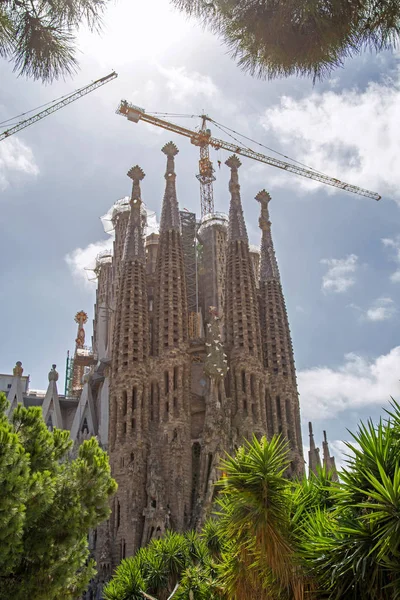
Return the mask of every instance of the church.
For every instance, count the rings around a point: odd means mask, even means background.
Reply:
[[[145,173],[139,165],[128,170],[132,188],[131,196],[116,203],[109,214],[115,237],[112,251],[98,255],[95,269],[97,284],[93,326],[92,348],[85,347],[86,312],[76,314],[78,328],[74,357],[68,358],[65,394],[58,395],[55,364],[49,374],[49,388],[40,398],[26,392],[20,362],[16,365],[8,395],[11,412],[17,402],[41,405],[47,426],[69,429],[76,445],[94,434],[109,453],[112,472],[118,484],[109,520],[91,534],[91,547],[98,564],[100,581],[107,581],[118,562],[170,528],[180,531],[200,527],[212,507],[221,457],[254,436],[282,434],[290,443],[290,475],[303,475],[304,467],[299,402],[291,337],[279,271],[272,241],[268,191],[261,190],[254,199],[259,203],[260,249],[250,246],[242,206],[239,178],[241,162],[235,154],[224,163],[230,171],[229,191],[230,199],[229,215],[213,212],[197,220],[194,213],[180,211],[176,188],[179,160],[177,147],[171,141],[161,149],[165,156],[165,193],[162,200],[159,230],[151,231],[146,224],[145,195]]]

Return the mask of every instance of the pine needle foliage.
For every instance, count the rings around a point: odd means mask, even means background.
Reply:
[[[70,457],[72,442],[68,432],[56,429],[51,433],[44,423],[40,407],[25,408],[19,405],[12,414],[11,422],[7,421],[6,412],[7,404],[4,394],[0,395],[0,600],[43,600],[73,599],[79,596],[95,573],[95,564],[88,560],[89,554],[87,536],[89,529],[95,527],[109,516],[109,500],[116,489],[116,483],[111,477],[107,454],[99,448],[96,438],[85,441],[80,447],[76,459]]]
[[[336,68],[342,66],[346,58],[356,55],[365,49],[377,51],[393,48],[397,42],[400,30],[400,5],[398,0],[172,0],[173,4],[190,15],[197,17],[209,28],[221,37],[242,69],[258,77],[267,78],[294,75],[311,76],[314,80],[326,77]]]
[[[77,64],[74,33],[82,24],[86,24],[92,30],[99,30],[101,26],[101,16],[109,0],[0,0],[0,57],[8,58],[14,66],[14,71],[21,75],[45,82],[49,82],[76,73]]]

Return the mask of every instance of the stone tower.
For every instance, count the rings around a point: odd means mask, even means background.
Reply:
[[[131,199],[118,202],[112,216],[115,232],[114,257],[99,278],[98,309],[95,314],[95,339],[99,354],[104,353],[104,371],[110,371],[108,443],[113,474],[119,485],[109,522],[97,531],[95,554],[102,567],[101,579],[105,581],[119,561],[171,528],[179,531],[200,527],[212,507],[221,457],[252,437],[280,433],[288,439],[291,449],[291,473],[303,472],[303,465],[298,396],[291,339],[279,272],[273,247],[268,207],[270,196],[264,191],[256,195],[261,207],[261,251],[250,248],[242,207],[238,172],[241,163],[235,155],[228,158],[230,202],[229,217],[218,213],[206,216],[197,224],[193,213],[188,213],[181,219],[176,191],[175,159],[179,150],[171,141],[161,149],[166,156],[165,191],[162,204],[159,232],[146,233],[146,213],[141,197],[140,185],[145,173],[137,166],[127,173],[133,182]],[[105,286],[110,312],[108,332],[113,331],[112,343],[105,348],[107,336],[99,321]],[[103,373],[100,360],[91,379],[94,395],[101,393],[101,406],[108,386],[106,373],[102,388],[96,382]]]
[[[117,563],[127,555],[131,555],[141,543],[143,526],[142,516],[146,501],[146,467],[147,461],[146,414],[148,382],[147,369],[149,354],[149,325],[144,241],[143,236],[142,206],[140,182],[144,177],[144,173],[137,165],[129,171],[128,175],[133,181],[129,218],[121,260],[114,330],[110,393],[109,449],[111,466],[119,484],[119,489],[114,501],[111,534],[113,538],[113,564]],[[133,479],[136,485],[130,485]]]
[[[234,154],[225,163],[232,170],[229,185],[231,196],[226,257],[226,297],[225,312],[226,346],[230,368],[228,380],[228,397],[231,397],[232,433],[237,445],[244,439],[251,439],[252,433],[265,434],[267,429],[265,405],[264,401],[266,380],[263,365],[259,308],[253,264],[250,254],[247,232],[242,209],[238,176],[238,169],[241,164],[238,158]]]
[[[286,308],[272,239],[268,205],[271,199],[269,194],[264,190],[257,194],[256,198],[261,206],[261,213],[259,222],[262,233],[261,250],[259,291],[260,297],[260,309],[264,366],[268,376],[268,384],[265,401],[267,412],[268,431],[270,436],[276,433],[281,433],[290,442],[292,463],[291,467],[292,473],[301,473],[304,469],[301,432],[300,413],[292,344]]]
[[[154,289],[154,309],[152,333],[152,345],[153,353],[148,383],[150,387],[148,404],[149,416],[148,430],[150,438],[146,495],[145,522],[142,542],[147,543],[154,535],[160,536],[168,526],[181,531],[188,525],[190,505],[191,454],[190,435],[190,403],[189,399],[190,379],[190,359],[188,353],[188,315],[185,273],[180,226],[179,210],[176,192],[174,159],[179,150],[171,141],[161,149],[167,157],[165,178],[166,183],[161,216]]]

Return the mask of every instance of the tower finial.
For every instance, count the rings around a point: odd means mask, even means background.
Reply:
[[[15,366],[13,369],[13,376],[21,377],[23,373],[22,363],[21,361],[17,361]]]
[[[240,187],[238,177],[238,170],[241,165],[239,158],[235,155],[231,155],[226,161],[225,163],[231,170],[231,175],[229,183],[229,190],[231,194],[231,199],[229,215],[228,241],[233,241],[240,240],[248,243],[248,239],[246,227],[244,219],[240,195]]]
[[[49,382],[52,381],[58,381],[59,374],[58,373],[56,370],[56,364],[53,364],[52,367],[51,371],[49,372],[48,377]]]
[[[179,151],[175,144],[171,141],[163,146],[162,151],[167,157],[167,163],[165,176],[166,182],[166,187],[163,202],[160,223],[160,232],[172,230],[180,231],[180,223],[179,210],[176,192],[176,188],[175,183],[176,179],[174,158],[178,153]]]
[[[272,278],[278,280],[279,280],[279,271],[272,240],[271,229],[271,222],[269,216],[269,210],[268,206],[271,199],[270,194],[264,189],[257,194],[255,198],[261,205],[261,211],[259,221],[259,226],[262,231],[261,250],[260,273],[260,281],[265,281]]]
[[[137,165],[128,170],[127,176],[132,179],[133,183],[132,187],[131,204],[136,204],[137,202],[141,203],[141,198],[140,181],[144,180],[145,175],[144,171]]]
[[[131,210],[130,211],[128,226],[126,232],[123,260],[145,260],[145,254],[143,238],[143,231],[145,224],[143,218],[145,214],[142,208],[142,204],[140,182],[144,179],[145,175],[144,171],[137,164],[128,171],[127,176],[131,178],[133,182],[130,203]]]

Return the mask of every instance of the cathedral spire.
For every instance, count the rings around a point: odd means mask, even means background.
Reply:
[[[51,370],[48,375],[48,379],[49,383],[45,397],[42,406],[42,410],[43,418],[48,428],[53,429],[53,427],[61,429],[63,428],[63,422],[58,394],[57,385],[58,378],[59,376],[54,363]]]
[[[271,200],[270,194],[264,189],[257,194],[255,198],[261,205],[261,212],[259,222],[259,226],[262,231],[261,248],[260,281],[266,281],[269,279],[279,280],[280,279],[278,266],[273,245],[271,233],[271,222],[269,216],[269,210],[268,205]]]
[[[131,208],[125,243],[124,254],[123,260],[138,260],[145,261],[145,252],[143,239],[142,222],[142,202],[141,197],[140,182],[145,176],[144,171],[137,165],[132,167],[127,174],[133,181],[130,203]]]
[[[178,154],[179,150],[173,142],[169,142],[162,147],[162,151],[167,157],[167,164],[165,176],[166,181],[166,185],[162,208],[162,211],[160,223],[160,233],[171,230],[180,231],[180,223],[179,210],[176,191],[176,178],[174,161],[174,157]]]
[[[231,194],[231,200],[230,204],[229,217],[228,240],[233,241],[240,240],[248,243],[248,239],[241,201],[240,192],[240,187],[238,177],[238,169],[241,165],[239,158],[235,155],[231,155],[225,163],[231,170],[231,175],[229,183],[229,190]]]
[[[319,448],[316,447],[314,437],[313,430],[311,421],[309,424],[309,474],[313,473],[317,474],[318,470],[321,466],[320,456],[319,452]]]

